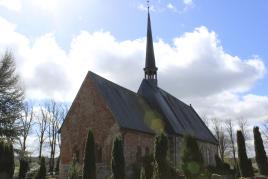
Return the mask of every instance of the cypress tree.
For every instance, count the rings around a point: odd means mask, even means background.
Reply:
[[[168,142],[167,136],[166,135],[162,133],[161,135],[156,136],[155,140],[154,149],[154,166],[153,175],[153,179],[163,179],[170,178],[170,169],[167,160]]]
[[[46,173],[45,158],[43,157],[41,157],[40,161],[40,165],[39,169],[34,178],[35,179],[45,179],[46,177]]]
[[[268,163],[266,153],[264,148],[263,141],[261,135],[259,131],[259,127],[255,127],[253,128],[254,138],[254,143],[256,158],[257,165],[259,169],[260,174],[264,175],[268,175]]]
[[[14,156],[13,145],[10,143],[3,141],[5,140],[0,140],[0,171],[1,177],[5,176],[9,178],[13,178],[15,166],[14,160]]]
[[[10,143],[6,145],[7,155],[7,161],[6,165],[8,173],[8,175],[12,178],[13,178],[15,166],[14,158],[14,154],[13,145]]]
[[[20,158],[20,162],[19,175],[19,179],[25,179],[27,171],[29,170],[29,161],[25,158]]]
[[[112,162],[111,160],[112,166],[112,178],[115,179],[125,179],[125,161],[124,156],[123,145],[121,136],[117,136],[114,141],[113,145],[112,156]]]
[[[182,169],[187,179],[193,179],[198,177],[201,172],[203,168],[203,160],[202,155],[198,146],[197,142],[195,138],[189,135],[185,135],[187,136],[184,136],[183,144],[182,157],[181,155],[182,161]]]
[[[247,156],[245,144],[245,140],[243,135],[241,131],[239,129],[237,132],[237,137],[238,155],[238,160],[240,172],[240,175],[243,177],[250,177],[254,176],[253,171],[252,164],[251,166],[249,160]]]
[[[69,169],[68,175],[68,179],[79,179],[79,168],[77,162],[77,160],[75,159],[73,159],[71,167]]]
[[[84,153],[83,174],[83,179],[96,179],[96,171],[95,154],[95,145],[93,133],[91,130],[89,130],[86,144]]]

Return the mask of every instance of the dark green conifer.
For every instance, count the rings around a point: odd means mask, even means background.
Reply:
[[[256,158],[257,165],[259,169],[260,174],[264,175],[268,175],[268,165],[267,156],[264,147],[262,138],[258,127],[254,127],[253,129],[254,137],[254,142]]]
[[[96,170],[95,153],[95,145],[93,133],[90,129],[88,132],[87,140],[84,153],[83,174],[83,179],[96,179]]]
[[[154,166],[153,175],[153,179],[163,179],[170,178],[170,168],[167,161],[168,142],[167,136],[166,135],[162,133],[161,135],[156,136],[155,140],[154,149]]]
[[[34,179],[45,179],[46,177],[46,169],[45,158],[43,157],[41,157],[40,162],[40,166],[38,171],[34,177]]]
[[[22,157],[24,158],[20,158],[20,162],[19,175],[19,179],[25,179],[27,171],[29,170],[29,162],[26,158]]]
[[[113,145],[112,156],[112,162],[111,160],[112,166],[112,178],[115,179],[125,179],[125,161],[124,157],[123,144],[121,136],[117,136],[114,141]]]
[[[238,155],[238,160],[240,172],[240,175],[243,177],[250,177],[254,176],[252,165],[250,165],[250,161],[247,156],[245,144],[245,140],[243,135],[241,131],[239,129],[237,132],[237,137]]]
[[[73,159],[70,169],[69,167],[68,175],[68,179],[79,179],[79,168],[78,163],[76,158],[73,158]]]
[[[0,171],[1,177],[5,176],[9,178],[13,178],[15,166],[14,159],[14,155],[13,146],[12,144],[7,142],[3,140],[0,140]]]
[[[182,169],[187,179],[192,179],[197,178],[202,171],[203,167],[203,160],[202,155],[198,146],[197,142],[195,138],[189,135],[186,135],[184,138],[183,143],[183,147],[182,154],[181,159],[182,157]]]

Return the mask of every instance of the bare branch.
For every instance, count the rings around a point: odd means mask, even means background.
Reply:
[[[33,105],[29,102],[26,101],[24,104],[23,109],[23,113],[21,117],[19,122],[20,128],[20,134],[19,141],[21,148],[21,154],[23,157],[26,151],[26,142],[33,125],[34,113],[33,109]]]
[[[233,123],[231,119],[227,119],[225,123],[226,129],[227,134],[228,134],[230,145],[229,145],[231,150],[233,162],[234,162],[234,166],[237,167],[238,165],[236,158],[236,151],[235,140],[236,142],[235,135],[236,137],[235,133]]]

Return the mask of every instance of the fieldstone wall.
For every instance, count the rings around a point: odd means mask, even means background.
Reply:
[[[181,152],[183,143],[183,138],[179,136],[175,136],[177,137],[170,137],[169,140],[169,159],[177,168],[181,166]],[[200,149],[203,156],[205,166],[210,165],[215,165],[215,161],[214,157],[216,153],[217,155],[217,145],[211,144],[212,143],[207,143],[200,141],[198,141],[198,144]]]
[[[201,142],[199,141],[198,143],[203,156],[203,158],[205,166],[212,165],[210,166],[215,166],[216,164],[215,160],[215,156],[217,153],[217,145],[209,143]]]
[[[124,153],[126,165],[128,166],[137,161],[137,155],[139,150],[141,151],[140,156],[143,156],[147,154],[151,154],[153,153],[154,141],[154,135],[143,133],[138,132],[129,130],[124,130],[122,132],[124,140]]]
[[[66,178],[68,172],[69,165],[73,159],[74,155],[78,158],[79,163],[82,164],[84,152],[84,148],[88,131],[89,128],[93,130],[95,142],[101,148],[102,152],[102,163],[109,164],[111,159],[112,142],[115,135],[119,133],[119,128],[114,119],[113,116],[92,80],[91,80],[89,75],[87,75],[72,105],[62,126],[61,131],[61,149],[60,156],[61,154],[60,167],[60,178]]]

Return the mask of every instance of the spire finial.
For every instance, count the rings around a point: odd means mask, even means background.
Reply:
[[[151,1],[147,0],[147,5],[148,11],[149,13],[150,6],[150,2]]]

